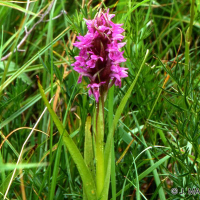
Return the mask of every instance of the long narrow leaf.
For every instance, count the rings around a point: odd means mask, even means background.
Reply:
[[[95,174],[94,159],[93,148],[92,139],[92,135],[90,130],[91,128],[91,116],[88,116],[86,120],[85,131],[85,136],[84,153],[84,159],[86,163],[86,164],[91,172],[91,173],[93,177],[94,180],[95,178]],[[83,198],[84,200],[88,199],[85,197],[85,190],[84,188]]]
[[[32,12],[27,10],[20,6],[16,4],[10,3],[12,2],[0,1],[0,5],[3,6],[4,6],[15,9],[28,14],[36,16],[36,14]]]
[[[81,177],[84,185],[88,187],[85,187],[85,191],[88,199],[92,200],[96,200],[97,199],[96,195],[96,191],[95,182],[93,178],[91,173],[86,165],[84,160],[79,150],[74,142],[67,132],[64,128],[62,123],[57,116],[51,107],[46,97],[42,87],[39,81],[38,82],[38,86],[43,100],[59,132],[62,138],[64,143],[69,151],[77,167]]]
[[[107,195],[108,197],[108,191],[110,179],[110,175],[111,155],[111,149],[112,141],[114,133],[114,129],[116,128],[117,124],[125,106],[128,99],[129,98],[134,87],[135,86],[141,71],[145,63],[148,56],[149,50],[147,50],[146,54],[138,72],[133,82],[129,88],[127,92],[123,98],[118,108],[117,109],[113,122],[113,125],[109,131],[109,132],[105,148],[105,169],[107,169],[105,180],[104,189],[102,193],[102,195],[105,200]]]
[[[59,34],[55,39],[43,48],[37,53],[26,63],[19,69],[17,70],[15,74],[14,74],[5,81],[0,88],[0,92],[2,91],[13,81],[21,74],[25,71],[27,67],[28,67],[47,50],[54,44],[62,37],[66,34],[70,27],[67,27],[64,31]]]
[[[161,159],[152,166],[150,167],[138,176],[138,179],[141,180],[144,178],[154,170],[157,168],[164,162],[171,157],[167,155],[166,157],[165,155],[165,157]],[[124,189],[124,191],[125,191],[131,187],[133,185],[130,183],[126,185]],[[121,193],[123,191],[119,191],[116,195],[118,197]],[[134,182],[137,180],[132,181]]]

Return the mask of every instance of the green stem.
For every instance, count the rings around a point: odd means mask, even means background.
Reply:
[[[187,36],[189,32],[188,29],[186,33],[185,46],[185,78],[187,76],[189,69],[189,49],[190,43],[187,39]]]
[[[194,8],[195,0],[192,0],[191,7],[191,17],[190,22],[189,35],[189,39],[188,37],[189,41],[192,33],[192,29],[194,20],[195,13],[194,12]]]
[[[105,174],[104,169],[104,119],[103,104],[103,100],[104,100],[103,96],[102,96],[99,101],[97,109],[96,124],[96,180],[97,194],[97,198],[101,199],[100,198],[100,196],[104,186],[104,178]]]
[[[194,9],[195,0],[192,0],[191,6],[191,10],[190,23],[189,28],[187,30],[185,40],[185,76],[187,76],[189,69],[189,49],[191,41],[192,27],[193,27],[194,17],[195,16]]]

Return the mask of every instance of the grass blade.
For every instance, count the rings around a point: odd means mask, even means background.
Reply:
[[[127,92],[123,98],[117,110],[113,121],[113,125],[112,125],[110,130],[109,131],[109,132],[105,148],[105,169],[107,169],[105,181],[103,193],[105,200],[108,193],[109,184],[110,180],[110,174],[111,166],[110,168],[111,162],[111,148],[114,132],[115,127],[116,129],[117,124],[125,106],[128,99],[131,94],[132,91],[134,87],[135,86],[141,71],[145,63],[149,53],[149,50],[147,50],[143,61],[135,78],[133,82],[129,88]]]

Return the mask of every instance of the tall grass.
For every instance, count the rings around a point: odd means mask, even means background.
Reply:
[[[70,64],[74,62],[74,56],[78,55],[78,49],[72,46],[78,34],[84,35],[87,31],[86,25],[83,18],[92,19],[100,7],[110,9],[110,13],[115,13],[114,23],[124,23],[126,45],[123,49],[127,61],[122,66],[128,68],[129,77],[124,79],[121,88],[113,87],[109,90],[108,98],[104,105],[105,123],[105,139],[113,126],[113,119],[116,126],[114,133],[114,140],[110,143],[112,148],[111,157],[111,177],[109,195],[109,199],[162,199],[179,199],[183,198],[199,199],[199,195],[189,190],[197,191],[196,188],[200,188],[199,170],[200,156],[200,129],[199,120],[200,104],[199,100],[200,88],[200,44],[199,40],[200,26],[200,4],[198,0],[162,1],[145,0],[141,1],[122,0],[118,1],[111,0],[103,2],[95,0],[91,1],[86,0],[66,1],[57,0],[51,1],[0,1],[0,75],[0,199],[24,199],[34,200],[53,199],[83,199],[83,184],[75,164],[47,110],[42,117],[45,106],[38,88],[36,74],[39,78],[47,98],[52,99],[51,106],[74,142],[83,154],[85,137],[91,133],[94,141],[94,122],[90,116],[94,118],[94,111],[96,106],[94,98],[88,96],[88,80],[84,79],[83,83],[77,85],[78,75]],[[119,116],[116,111],[134,80],[136,81],[127,102]],[[178,193],[173,195],[172,188],[178,188]],[[182,188],[185,190],[185,194],[180,194]],[[149,53],[144,62],[147,49]],[[84,156],[91,163],[90,157]]]

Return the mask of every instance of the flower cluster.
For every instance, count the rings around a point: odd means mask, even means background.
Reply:
[[[121,87],[121,78],[127,77],[127,68],[123,68],[118,65],[122,62],[125,62],[126,60],[123,56],[124,51],[118,50],[126,44],[125,42],[121,42],[124,37],[121,33],[124,32],[124,29],[120,27],[124,24],[115,24],[110,20],[116,15],[112,14],[109,14],[109,9],[106,13],[100,12],[97,15],[93,20],[89,20],[83,19],[86,21],[88,32],[84,37],[80,35],[77,37],[79,41],[75,42],[74,46],[78,47],[80,50],[79,56],[75,56],[76,62],[71,65],[74,66],[74,70],[80,73],[78,84],[82,81],[82,76],[87,76],[90,80],[90,84],[88,85],[89,91],[89,95],[94,95],[96,101],[98,102],[100,95],[104,93],[114,84],[117,86]]]

